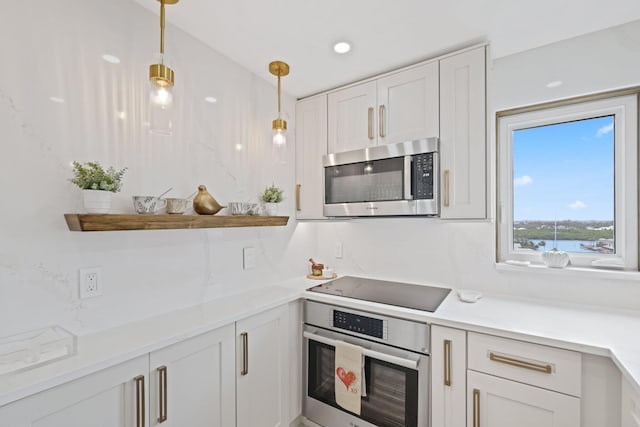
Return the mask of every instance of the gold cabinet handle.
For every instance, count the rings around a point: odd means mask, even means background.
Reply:
[[[379,136],[383,138],[386,136],[386,131],[385,114],[386,110],[385,105],[380,105],[379,108]]]
[[[244,376],[248,375],[248,333],[246,332],[242,332],[244,333],[241,333],[243,348],[242,368],[241,375]]]
[[[552,366],[548,364],[538,364],[509,357],[500,355],[490,352],[489,359],[496,362],[518,367],[548,374],[552,374]]]
[[[300,199],[301,193],[301,184],[297,184],[296,187],[296,211],[301,211],[301,197]]]
[[[451,340],[445,340],[444,343],[444,386],[451,386]]]
[[[368,138],[369,140],[373,140],[374,138],[373,125],[373,119],[374,109],[375,108],[372,107],[368,108]]]
[[[444,198],[443,203],[444,207],[449,207],[450,203],[450,172],[447,168],[447,170],[444,170]]]
[[[134,378],[135,383],[136,395],[136,427],[145,427],[145,378],[143,374]]]
[[[167,418],[167,366],[161,366],[157,368],[159,383],[159,412],[158,423],[166,422]]]
[[[480,427],[480,390],[474,388],[473,393],[473,427]]]

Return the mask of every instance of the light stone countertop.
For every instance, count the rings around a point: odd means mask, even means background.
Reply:
[[[487,295],[474,304],[460,302],[454,289],[435,313],[431,313],[310,292],[304,290],[321,282],[304,278],[294,278],[275,285],[265,286],[237,294],[92,334],[78,337],[78,349],[75,355],[56,362],[19,373],[0,377],[0,406],[120,363],[289,302],[304,298],[424,322],[517,339],[603,356],[609,356],[640,394],[640,340],[636,337],[640,332],[640,313],[591,307],[554,304],[549,302]]]

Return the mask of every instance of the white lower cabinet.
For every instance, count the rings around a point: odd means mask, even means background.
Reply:
[[[145,422],[149,419],[147,400],[149,387],[146,374],[148,370],[148,356],[142,356],[132,360],[56,387],[23,399],[0,408],[0,425],[8,427],[71,427],[80,426],[103,427],[140,427],[149,425]]]
[[[432,417],[431,426],[436,427],[464,427],[466,423],[466,358],[467,354],[466,341],[466,331],[434,325],[431,329],[431,358],[432,366],[431,381]]]
[[[469,371],[467,377],[467,399],[469,403],[467,411],[467,427],[580,427],[580,399],[572,396],[473,371]]]
[[[150,369],[149,375],[150,389],[150,419],[148,425],[152,426],[161,425],[165,427],[226,427],[235,425],[235,328],[232,324],[150,353],[149,361]]]
[[[236,357],[237,427],[283,427],[289,425],[289,356],[288,335],[290,330],[288,320],[288,306],[283,306],[236,322]]]
[[[626,379],[622,379],[621,406],[622,413],[621,414],[622,427],[640,427],[640,393],[638,393]]]

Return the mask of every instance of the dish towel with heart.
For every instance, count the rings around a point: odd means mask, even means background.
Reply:
[[[361,408],[361,397],[367,395],[363,393],[365,386],[363,379],[364,368],[362,348],[342,341],[336,341],[335,350],[335,393],[336,403],[343,408],[360,416]]]

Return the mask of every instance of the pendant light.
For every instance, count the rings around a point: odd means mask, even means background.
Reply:
[[[150,65],[149,70],[150,122],[150,132],[167,136],[172,134],[172,116],[171,112],[173,104],[174,71],[165,64],[164,51],[165,10],[165,4],[177,4],[179,0],[156,0],[161,3],[160,12],[160,63]]]
[[[279,147],[286,145],[286,134],[287,124],[285,120],[281,118],[281,77],[285,76],[289,74],[289,65],[281,61],[274,61],[269,64],[269,72],[278,77],[278,117],[272,122],[273,134],[273,142],[274,146]]]

